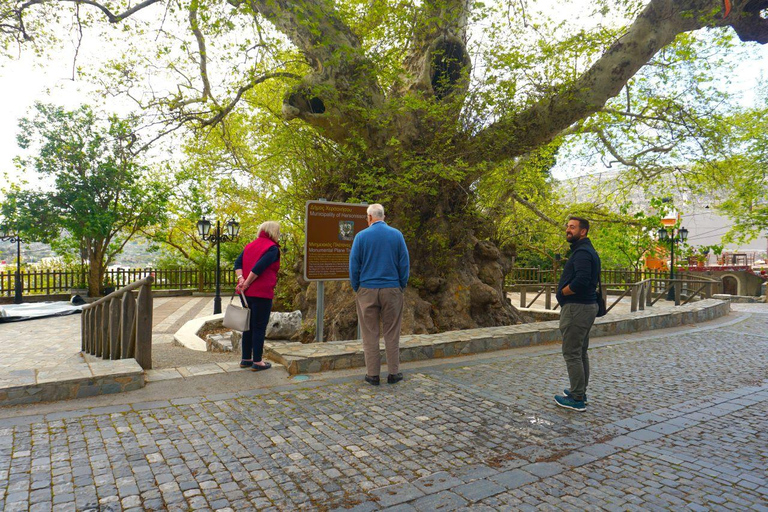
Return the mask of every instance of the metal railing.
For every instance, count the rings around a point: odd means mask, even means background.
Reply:
[[[134,358],[144,370],[152,369],[152,318],[153,310],[152,289],[153,277],[149,276],[124,287],[90,304],[85,305],[82,310],[81,327],[81,348],[84,353],[111,360]],[[138,290],[138,296],[134,298],[134,290]]]
[[[602,283],[602,292],[608,313],[623,299],[629,295],[630,299],[630,311],[633,312],[654,306],[661,298],[667,296],[672,289],[676,306],[683,305],[698,297],[703,299],[722,292],[722,282],[718,279],[683,277],[679,279],[647,279],[634,283]],[[553,299],[557,291],[557,284],[551,283],[523,284],[516,286],[520,294],[519,308],[530,308],[540,297],[544,297],[544,309],[549,310],[556,310],[559,306]],[[608,295],[609,290],[615,291],[616,297],[611,294],[610,301]]]

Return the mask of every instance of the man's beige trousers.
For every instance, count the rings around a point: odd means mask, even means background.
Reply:
[[[372,377],[379,376],[381,368],[381,357],[379,343],[380,333],[384,337],[388,370],[389,374],[393,375],[399,373],[399,344],[403,307],[403,291],[399,288],[391,288],[371,289],[360,287],[356,296],[356,302],[363,343],[367,374]]]

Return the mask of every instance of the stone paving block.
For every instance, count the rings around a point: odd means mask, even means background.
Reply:
[[[623,449],[628,449],[634,447],[643,443],[643,441],[636,438],[631,437],[630,438],[629,435],[619,436],[606,442],[607,444]],[[646,435],[646,434],[641,434],[641,436]],[[652,434],[647,434],[649,436]]]
[[[463,481],[453,476],[446,472],[439,472],[413,481],[413,484],[426,494],[431,494],[454,487],[463,483]]]
[[[466,466],[456,471],[456,476],[465,482],[469,482],[491,476],[497,474],[499,470],[483,464],[476,464],[472,465]]]
[[[556,475],[562,473],[565,469],[563,465],[556,462],[541,462],[537,463],[531,464],[519,468],[539,478],[544,478]]]
[[[563,465],[567,467],[577,467],[585,465],[593,462],[599,458],[595,456],[590,454],[579,452],[573,452],[560,459],[559,462]]]
[[[670,421],[660,423],[648,426],[647,430],[651,431],[656,432],[662,435],[669,435],[681,431],[684,427],[678,425],[670,422]]]
[[[347,506],[343,506],[338,508],[334,508],[331,512],[370,512],[381,509],[376,503],[371,501],[365,502]]]
[[[413,505],[407,503],[403,503],[382,509],[382,512],[413,512],[417,510]]]
[[[401,483],[373,490],[369,493],[378,498],[379,505],[383,507],[387,507],[407,502],[420,497],[425,494],[411,483]]]
[[[513,470],[501,473],[500,473],[489,478],[491,480],[508,489],[514,489],[521,486],[538,480],[538,478],[519,469],[513,469]]]
[[[450,511],[462,509],[467,503],[465,499],[452,492],[446,490],[441,492],[422,497],[410,503],[416,510],[423,511]]]
[[[599,458],[607,457],[622,450],[618,447],[605,443],[598,443],[598,444],[587,446],[579,450],[579,451],[595,456]]]
[[[630,432],[626,437],[637,440],[641,442],[647,442],[654,441],[663,437],[663,434],[652,430],[653,424],[647,428],[642,429]],[[614,444],[609,441],[608,444]]]
[[[506,488],[499,484],[487,478],[483,478],[455,487],[452,490],[471,502],[475,502],[480,501],[488,497],[496,495],[506,491]]]
[[[182,374],[175,368],[169,369],[155,369],[147,370],[145,374],[146,382],[155,382],[169,380],[179,379],[183,378]]]

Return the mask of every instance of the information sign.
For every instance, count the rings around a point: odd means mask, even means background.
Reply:
[[[306,206],[304,268],[304,278],[309,281],[344,280],[349,280],[349,257],[354,236],[367,227],[367,205],[321,201],[307,201]]]

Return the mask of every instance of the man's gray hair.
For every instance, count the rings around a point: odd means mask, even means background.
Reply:
[[[367,214],[371,216],[372,218],[377,219],[385,219],[384,207],[380,204],[376,203],[371,205],[367,209]]]

